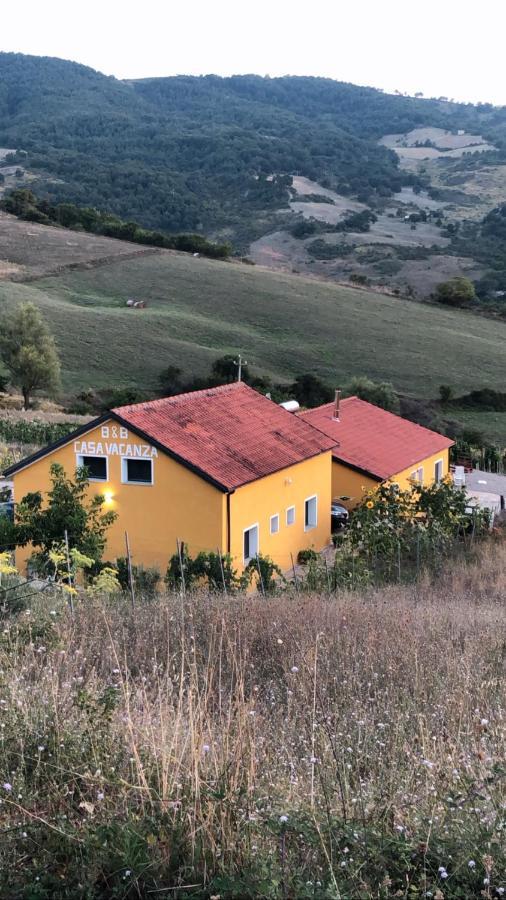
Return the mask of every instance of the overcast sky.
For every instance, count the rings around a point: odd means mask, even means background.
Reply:
[[[417,3],[407,0],[207,0],[57,0],[26,0],[20,5],[11,2],[2,4],[0,20],[0,49],[72,59],[121,78],[205,73],[228,74],[237,73],[317,75],[381,88],[472,101],[487,101],[506,105],[506,78],[504,74],[504,30],[506,15],[504,0],[427,0]]]

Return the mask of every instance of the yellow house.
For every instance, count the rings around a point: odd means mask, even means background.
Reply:
[[[50,465],[59,462],[70,476],[79,465],[89,468],[89,492],[104,495],[107,508],[117,511],[117,519],[110,529],[104,558],[111,560],[125,555],[125,532],[128,536],[134,564],[158,567],[164,575],[169,558],[177,551],[177,541],[183,541],[192,556],[203,550],[230,553],[239,572],[258,554],[271,557],[284,571],[289,569],[299,550],[310,547],[320,550],[330,541],[331,473],[333,439],[241,382],[164,399],[117,408],[6,470],[14,483],[15,503],[29,492],[47,492],[50,487]],[[19,551],[17,562],[20,567],[25,566],[30,550]]]
[[[397,484],[401,489],[406,489],[414,480],[426,485],[442,480],[449,472],[449,449],[454,443],[451,439],[355,397],[341,400],[337,391],[335,402],[299,413],[299,417],[317,428],[335,441],[332,457],[332,498],[341,500],[349,509],[354,508],[366,493],[386,481]]]

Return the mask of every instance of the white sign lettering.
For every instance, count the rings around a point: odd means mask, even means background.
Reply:
[[[79,455],[114,456],[141,458],[157,458],[158,452],[156,448],[148,444],[119,443],[115,442],[90,440],[86,441],[74,441],[74,452]],[[107,437],[104,431],[114,430],[122,432],[121,437],[128,439],[128,434],[127,430],[123,428],[118,430],[115,425],[110,430],[108,426],[102,427],[102,437]],[[112,437],[117,436],[111,434]]]

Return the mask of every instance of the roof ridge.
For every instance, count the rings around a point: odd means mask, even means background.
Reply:
[[[222,393],[239,388],[246,388],[249,390],[255,390],[243,382],[235,382],[207,387],[192,391],[188,391],[166,397],[159,397],[137,403],[124,405],[111,408],[110,412],[114,412],[118,413],[121,411],[137,409],[155,406],[177,405],[179,402],[184,401],[189,397],[197,397],[204,394],[213,396],[217,393]]]

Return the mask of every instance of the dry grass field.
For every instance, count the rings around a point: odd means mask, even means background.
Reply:
[[[100,265],[115,259],[136,257],[158,252],[153,248],[147,248],[118,240],[24,221],[0,211],[0,279],[25,281],[45,275],[54,274],[77,267]]]
[[[285,595],[275,598],[170,595],[140,602],[132,613],[126,600],[86,599],[72,617],[63,601],[50,597],[25,600],[25,608],[5,617],[0,642],[2,693],[0,708],[0,895],[11,900],[95,900],[167,897],[341,900],[376,898],[500,898],[506,885],[504,846],[506,704],[504,662],[506,554],[504,544],[492,543],[473,565],[449,569],[437,582],[372,591],[363,595]]]

